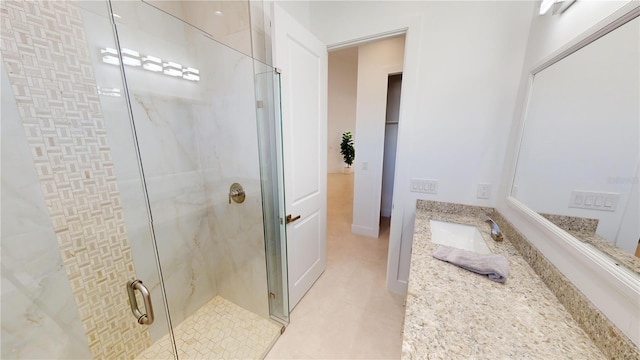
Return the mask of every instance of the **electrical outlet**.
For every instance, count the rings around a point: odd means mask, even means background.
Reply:
[[[412,192],[417,192],[433,194],[437,194],[438,190],[438,180],[420,179],[411,179],[410,190]]]
[[[488,199],[490,198],[491,190],[491,184],[487,183],[480,183],[479,185],[478,183],[477,194],[477,198],[480,199]]]

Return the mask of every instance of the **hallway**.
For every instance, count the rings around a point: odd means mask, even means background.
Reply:
[[[291,323],[269,354],[266,359],[400,359],[404,310],[404,296],[388,292],[385,282],[389,231],[389,218],[383,218],[380,237],[376,239],[352,234],[350,230],[352,217],[353,181],[354,175],[328,174],[327,255],[327,267],[324,273],[291,313]]]

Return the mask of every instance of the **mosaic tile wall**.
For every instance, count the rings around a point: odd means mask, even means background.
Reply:
[[[74,1],[3,1],[0,6],[2,16],[1,31],[2,56],[36,167],[53,227],[93,358],[133,358],[139,350],[147,348],[150,343],[147,329],[137,324],[131,314],[125,291],[126,280],[135,278],[135,273],[120,200],[90,57],[80,13]]]

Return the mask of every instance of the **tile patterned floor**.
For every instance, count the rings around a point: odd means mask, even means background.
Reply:
[[[382,219],[380,238],[376,239],[352,234],[350,228],[352,219],[353,175],[329,174],[328,183],[327,269],[292,312],[291,323],[267,356],[266,359],[399,359],[401,354],[402,330],[404,315],[404,295],[391,294],[386,288],[386,269],[389,229],[389,219]]]
[[[176,327],[174,331],[177,343],[179,359],[261,359],[280,334],[280,326],[271,321],[250,312],[219,296],[217,296],[199,310]],[[174,359],[170,339],[167,335],[140,354],[136,359]]]

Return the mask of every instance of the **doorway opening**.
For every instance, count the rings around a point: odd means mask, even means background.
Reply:
[[[332,258],[331,236],[345,235],[345,239],[351,239],[353,235],[372,246],[371,238],[377,239],[375,245],[388,249],[393,201],[393,192],[401,94],[405,36],[404,34],[364,43],[328,52],[328,129],[327,134],[328,210],[328,260]],[[340,143],[345,132],[352,132],[355,149],[355,161],[350,171],[345,171],[345,162],[340,152]],[[377,265],[379,271],[386,273],[388,250],[383,255],[385,261]]]
[[[400,350],[402,327],[404,295],[389,291],[386,286],[386,279],[389,249],[390,221],[399,107],[400,91],[404,54],[404,35],[328,52],[327,186],[327,257],[326,270],[295,309],[296,323],[319,329],[329,343],[340,342],[340,335],[334,339],[318,320],[327,316],[325,309],[341,309],[346,314],[357,313],[364,303],[371,304],[370,310],[352,323],[367,321],[372,334],[385,334],[384,339],[379,339],[372,344],[380,354],[393,358]],[[344,172],[344,160],[340,152],[340,142],[345,131],[354,134],[355,160],[351,171]],[[383,210],[383,173],[386,173],[384,197],[389,201],[388,211]],[[291,340],[285,336],[278,349],[286,347]],[[380,314],[385,318],[380,322]]]
[[[340,152],[340,141],[344,132],[352,132],[355,148],[355,162],[345,176],[353,176],[353,204],[351,224],[351,233],[377,238],[385,232],[381,225],[388,229],[392,206],[394,171],[398,124],[404,56],[405,35],[396,36],[356,45],[329,52],[328,121],[328,173],[345,173],[345,164]]]
[[[393,205],[393,194],[395,165],[400,107],[402,78],[402,73],[397,74],[388,74],[386,111],[384,135],[384,145],[382,175],[381,206],[380,206],[381,226],[389,226]]]

